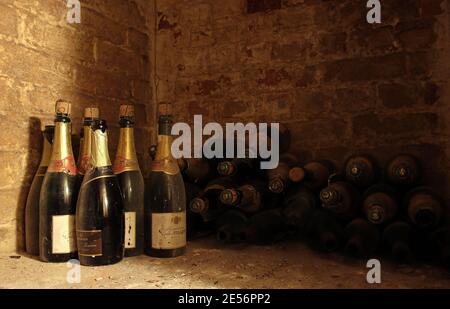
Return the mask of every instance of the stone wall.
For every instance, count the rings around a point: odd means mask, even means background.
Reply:
[[[156,51],[157,98],[159,102],[173,102],[179,120],[192,122],[194,114],[202,114],[205,120],[222,122],[279,121],[287,125],[293,136],[292,152],[296,153],[303,162],[316,158],[331,158],[339,165],[352,153],[367,152],[374,154],[383,165],[395,152],[410,152],[422,159],[427,182],[436,186],[448,196],[449,160],[448,138],[450,61],[449,52],[449,0],[397,0],[381,1],[382,24],[369,25],[366,21],[366,0],[229,0],[225,1],[205,0],[167,0],[157,2],[158,17]]]
[[[26,0],[0,0],[0,200],[0,251],[9,251],[23,247],[23,210],[28,190],[39,161],[42,144],[39,130],[42,123],[53,120],[54,102],[61,97],[73,103],[73,133],[77,134],[80,130],[82,111],[85,106],[99,106],[102,117],[108,121],[110,130],[110,156],[114,158],[118,134],[118,109],[121,102],[130,102],[136,105],[137,117],[136,139],[141,167],[145,164],[149,140],[149,129],[152,123],[149,111],[151,99],[149,46],[151,17],[149,13],[150,3],[144,0],[98,0],[82,1],[81,24],[68,24],[66,19],[67,9],[65,0],[30,1]]]

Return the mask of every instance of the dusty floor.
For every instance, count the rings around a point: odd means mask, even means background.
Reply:
[[[188,253],[184,256],[173,259],[157,259],[144,256],[128,258],[116,265],[92,268],[81,266],[81,282],[77,284],[68,284],[65,279],[69,269],[66,264],[46,264],[25,256],[0,255],[0,288],[450,288],[450,274],[442,269],[425,265],[417,266],[396,266],[388,261],[382,260],[382,283],[371,285],[366,282],[366,274],[368,270],[365,266],[366,261],[360,261],[349,259],[338,254],[328,255],[317,254],[301,243],[282,243],[277,245],[264,247],[252,246],[239,246],[223,247],[210,238],[189,243]]]

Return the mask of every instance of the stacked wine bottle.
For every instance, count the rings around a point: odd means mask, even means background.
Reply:
[[[212,232],[216,234],[217,240],[223,243],[248,243],[268,245],[283,239],[306,240],[312,248],[324,252],[340,251],[357,258],[367,258],[386,254],[399,263],[411,262],[414,258],[438,260],[449,268],[450,230],[444,223],[445,206],[443,198],[431,188],[421,184],[421,170],[419,162],[414,156],[407,154],[396,155],[382,171],[375,159],[368,155],[353,156],[345,162],[343,171],[338,171],[330,160],[315,160],[301,167],[296,157],[288,152],[280,155],[279,166],[262,174],[257,159],[206,160],[202,159],[178,159],[185,182],[188,213],[188,238],[193,239]]]

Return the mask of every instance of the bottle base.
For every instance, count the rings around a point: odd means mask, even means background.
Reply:
[[[185,254],[186,252],[186,246],[184,247],[173,249],[162,249],[146,248],[145,250],[145,254],[152,257],[165,258],[169,258],[181,256]]]
[[[122,256],[110,257],[96,257],[84,256],[80,256],[79,259],[81,265],[84,266],[103,266],[116,264],[120,262],[123,258]]]
[[[45,256],[41,255],[39,257],[41,261],[49,263],[62,263],[67,262],[72,259],[77,259],[77,253],[72,253],[68,254],[54,254]]]

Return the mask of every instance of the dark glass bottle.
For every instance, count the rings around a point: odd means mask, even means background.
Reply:
[[[421,172],[420,167],[419,161],[414,157],[406,154],[402,154],[395,157],[387,164],[386,171],[386,180],[393,185],[403,187],[410,187],[417,184],[419,180]]]
[[[190,203],[195,197],[199,195],[202,190],[202,188],[197,184],[192,183],[188,182],[184,182],[186,197],[186,206],[187,212],[186,217],[187,223],[186,221],[187,239],[190,240],[195,239],[199,233],[203,231],[206,227],[206,226],[201,215],[190,210]]]
[[[437,194],[432,188],[426,187],[418,187],[409,192],[405,195],[404,202],[409,218],[414,225],[421,229],[432,229],[438,226],[444,216],[444,203],[442,197]]]
[[[245,230],[245,238],[248,242],[261,245],[270,244],[283,239],[287,234],[288,230],[281,213],[281,209],[277,208],[262,211],[252,216],[249,220],[248,225]]]
[[[39,233],[40,255],[41,260],[47,262],[67,262],[68,260],[76,257],[75,214],[78,191],[77,170],[72,149],[70,119],[71,104],[60,99],[56,104],[55,133],[50,162],[41,187],[39,206]]]
[[[220,195],[220,200],[223,204],[237,207],[247,213],[253,213],[257,212],[263,208],[265,202],[267,202],[268,195],[267,194],[267,187],[265,183],[257,179],[253,179],[255,180],[250,181],[236,189],[227,189],[222,191]]]
[[[217,219],[216,224],[216,238],[221,242],[229,244],[233,243],[237,243],[241,242],[245,240],[245,236],[244,232],[248,222],[247,216],[241,211],[236,209],[232,209],[225,212]]]
[[[282,214],[287,226],[292,230],[298,232],[304,232],[305,230],[311,215],[318,206],[318,200],[316,195],[312,191],[305,187],[301,187],[293,189],[295,188],[290,189],[285,198],[283,202]]]
[[[320,209],[314,211],[310,217],[310,219],[307,224],[307,236],[311,245],[311,247],[318,251],[329,252],[335,251],[339,249],[343,243],[344,237],[344,230],[342,226],[336,219],[334,215],[329,212]]]
[[[367,155],[360,155],[356,156],[353,156],[348,159],[345,165],[345,176],[347,180],[352,183],[356,186],[360,188],[366,188],[374,184],[377,179],[378,171],[375,160],[371,156]]]
[[[117,176],[123,196],[123,203],[125,215],[125,232],[124,237],[125,257],[141,255],[144,249],[144,180],[139,165],[136,153],[134,137],[134,105],[120,105],[119,120],[120,130],[119,141],[113,168],[113,173]]]
[[[267,170],[268,186],[269,190],[274,193],[284,193],[288,185],[289,175],[290,169],[294,167],[298,162],[297,158],[291,154],[283,154],[280,158],[278,166],[274,169]]]
[[[313,161],[305,165],[303,168],[305,172],[305,178],[304,182],[306,186],[307,186],[313,190],[318,190],[323,188],[327,185],[329,177],[334,173],[335,169],[334,165],[331,161],[325,160],[316,160],[318,161]]]
[[[94,107],[84,108],[84,114],[83,123],[82,134],[80,134],[80,154],[78,157],[77,168],[80,185],[82,182],[88,168],[89,168],[88,164],[89,164],[91,158],[92,138],[91,130],[91,126],[99,117],[99,109]]]
[[[346,181],[336,180],[337,181],[330,182],[330,184],[320,192],[320,199],[322,203],[322,207],[332,212],[341,219],[345,221],[348,221],[352,219],[357,215],[360,202],[360,194],[352,184]]]
[[[394,219],[398,212],[397,195],[395,189],[388,185],[384,184],[379,184],[371,186],[364,194],[363,206],[363,210],[365,214],[367,219],[371,222],[375,224],[384,224]]]
[[[28,253],[35,256],[39,256],[39,202],[40,192],[43,181],[50,159],[54,133],[54,126],[46,126],[43,132],[43,150],[41,160],[37,171],[32,182],[26,203],[25,212],[25,229],[26,251]]]
[[[217,167],[217,171],[221,176],[228,177],[233,177],[237,181],[243,181],[253,176],[257,173],[256,169],[258,168],[258,160],[255,158],[250,158],[250,150],[246,148],[245,153],[245,158],[234,158],[230,160],[224,160],[218,163]]]
[[[155,159],[152,163],[146,186],[145,201],[145,228],[146,232],[145,247],[145,253],[152,256],[159,257],[174,257],[184,254],[186,247],[186,199],[185,190],[182,177],[177,163],[171,153],[171,149],[172,139],[171,135],[172,117],[169,115],[161,115],[159,119],[159,140]]]
[[[357,218],[349,223],[345,228],[344,233],[345,231],[346,241],[345,250],[350,256],[357,257],[368,257],[372,254],[377,250],[379,246],[380,238],[379,232],[375,225],[362,218]]]
[[[217,176],[217,165],[216,160],[209,160],[201,158],[181,158],[177,160],[181,172],[185,180],[193,183],[206,184],[212,179]]]
[[[118,180],[113,171],[108,152],[107,126],[105,120],[97,120],[92,124],[91,151],[91,157],[88,170],[87,170],[82,183],[77,203],[76,222],[76,227],[77,243],[79,258],[81,265],[90,266],[106,265],[117,263],[123,259],[124,251],[124,218],[123,199]]]
[[[413,240],[413,232],[411,227],[408,223],[400,221],[396,221],[387,226],[383,231],[382,240],[384,246],[388,251],[395,261],[401,263],[409,261],[413,255],[411,247],[411,244]]]
[[[198,196],[191,200],[190,205],[190,209],[192,212],[200,214],[205,222],[211,221],[215,219],[223,213],[223,212],[229,208],[221,202],[219,198],[223,190],[233,188],[234,184],[230,178],[222,177],[209,182],[205,188]]]

